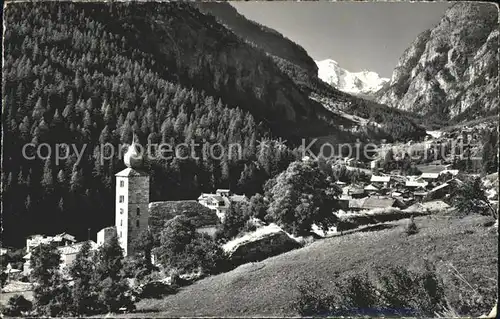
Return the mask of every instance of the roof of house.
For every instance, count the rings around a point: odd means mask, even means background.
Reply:
[[[232,240],[228,242],[222,246],[223,250],[227,253],[234,251],[241,245],[247,243],[256,241],[264,238],[270,235],[275,234],[282,233],[287,235],[292,240],[296,240],[291,237],[281,228],[272,222],[271,224],[258,228],[254,231],[246,234],[242,236]]]
[[[448,204],[440,200],[435,200],[437,201],[433,201],[422,203],[422,206],[430,211],[441,210],[451,207]]]
[[[349,188],[348,191],[349,194],[362,194],[364,193],[364,189],[362,188]]]
[[[428,183],[427,181],[419,180],[408,180],[405,182],[405,186],[410,187],[424,187],[428,185]]]
[[[425,179],[426,178],[433,179],[437,179],[439,177],[439,173],[422,173],[421,177]]]
[[[74,244],[56,247],[58,251],[59,251],[61,255],[75,254],[78,253],[85,242],[80,242]],[[92,249],[96,249],[97,247],[97,243],[93,242],[95,241],[90,240],[91,248]],[[31,258],[31,252],[30,252],[24,256],[23,255],[23,259],[28,260]]]
[[[364,190],[371,190],[375,191],[379,190],[377,187],[372,184],[367,185],[365,188],[364,186]]]
[[[350,199],[349,202],[349,208],[363,208],[364,201],[368,198],[362,198],[360,199]]]
[[[437,186],[430,190],[429,193],[432,193],[437,191],[441,189],[443,189],[449,186],[449,184],[448,183],[444,183],[442,184]]]
[[[392,207],[396,201],[395,199],[389,198],[380,198],[370,197],[365,200],[363,204],[363,208],[366,209],[383,208]]]
[[[238,202],[242,202],[247,201],[247,197],[244,195],[232,195],[229,197],[230,201]]]
[[[391,178],[391,176],[382,176],[372,175],[371,178],[370,182],[389,182]]]
[[[127,168],[115,174],[115,176],[120,177],[133,177],[146,176],[150,175],[148,173],[140,170],[138,170],[131,168]]]
[[[446,169],[444,170],[439,173],[440,175],[445,174],[450,174],[454,176],[458,174],[459,172],[459,170],[457,169]]]
[[[438,173],[446,169],[446,166],[442,165],[431,165],[425,164],[423,165],[417,165],[417,168],[423,173]]]
[[[73,245],[61,246],[57,247],[57,248],[61,254],[62,255],[76,254],[77,253],[81,250],[82,247],[85,242],[79,242],[81,243],[71,244]],[[97,247],[97,243],[94,243],[96,242],[90,240],[91,249],[95,249]]]
[[[413,195],[420,196],[425,196],[429,193],[423,191],[421,192],[414,192]]]

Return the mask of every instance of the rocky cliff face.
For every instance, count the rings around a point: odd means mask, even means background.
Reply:
[[[436,27],[420,34],[410,47],[404,52],[392,76],[390,85],[377,93],[377,100],[381,103],[397,108],[442,120],[466,120],[493,114],[498,111],[498,34],[499,36],[497,9],[495,5],[474,3],[459,3],[449,8]]]

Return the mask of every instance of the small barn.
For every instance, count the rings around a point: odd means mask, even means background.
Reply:
[[[269,257],[274,256],[302,246],[299,243],[279,227],[275,224],[270,224],[259,228],[253,232],[247,234],[230,241],[222,246],[223,249],[230,258],[233,263],[237,265],[249,262],[261,261]]]

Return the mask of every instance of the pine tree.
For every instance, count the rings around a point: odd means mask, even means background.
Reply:
[[[94,261],[95,267],[94,275],[92,279],[92,284],[98,291],[98,303],[103,311],[111,312],[115,312],[124,307],[131,307],[132,303],[130,297],[127,293],[129,289],[128,284],[124,277],[123,270],[123,251],[118,242],[118,238],[115,233],[111,238],[98,249]]]
[[[76,193],[83,187],[83,175],[81,169],[77,166],[79,165],[75,163],[73,167],[72,174],[70,182],[70,188],[71,192]]]
[[[45,110],[42,103],[42,99],[43,98],[39,97],[36,103],[32,113],[32,119],[36,122],[37,122],[43,117]]]
[[[50,158],[49,158],[45,160],[45,161],[42,180],[41,183],[42,187],[45,191],[47,194],[51,194],[54,190],[54,186],[53,175],[52,166]]]
[[[36,284],[33,291],[34,303],[34,308],[38,315],[45,316],[58,316],[66,314],[70,311],[70,307],[71,293],[68,287],[64,283],[60,270],[61,255],[53,245],[40,244],[31,251],[30,263],[32,280]]]
[[[92,284],[92,277],[94,273],[95,266],[93,260],[93,256],[90,241],[86,241],[82,246],[79,252],[78,252],[69,272],[74,281],[72,288],[73,306],[75,312],[80,315],[89,315],[95,312],[95,307],[97,295],[95,288]]]

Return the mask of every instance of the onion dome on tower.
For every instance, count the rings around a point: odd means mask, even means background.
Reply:
[[[144,166],[144,149],[137,143],[137,139],[135,134],[134,133],[132,144],[128,147],[127,151],[124,156],[124,162],[127,167],[136,170],[141,170]]]

